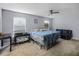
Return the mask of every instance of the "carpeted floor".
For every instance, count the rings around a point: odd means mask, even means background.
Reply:
[[[48,50],[40,49],[40,48],[37,44],[29,43],[20,44],[16,46],[13,46],[13,51],[11,52],[9,52],[9,47],[8,47],[1,52],[0,55],[3,56],[78,56],[79,54],[79,41],[75,40],[65,40],[59,39],[59,43],[55,45],[55,46]]]

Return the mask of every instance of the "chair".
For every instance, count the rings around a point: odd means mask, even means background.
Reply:
[[[60,38],[70,40],[68,39],[72,39],[73,35],[72,30],[68,30],[62,29],[56,29],[56,31],[60,31]]]

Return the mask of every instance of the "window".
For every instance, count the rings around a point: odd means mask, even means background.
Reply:
[[[14,17],[13,20],[13,33],[18,33],[19,31],[19,33],[27,31],[26,30],[26,18],[22,17]]]

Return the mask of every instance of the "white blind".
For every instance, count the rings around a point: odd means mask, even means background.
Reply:
[[[14,34],[16,32],[25,32],[26,30],[26,18],[22,17],[14,17],[13,30]]]

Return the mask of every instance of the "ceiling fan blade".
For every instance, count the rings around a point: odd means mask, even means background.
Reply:
[[[51,14],[60,13],[58,12],[54,12]]]
[[[57,10],[56,12],[53,10],[49,10],[51,16],[53,14],[59,13]]]

